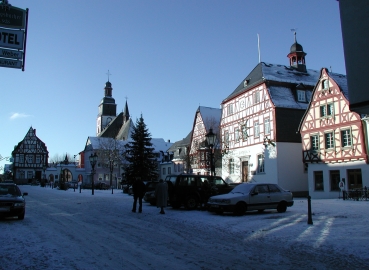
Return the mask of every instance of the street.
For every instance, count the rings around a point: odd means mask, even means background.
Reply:
[[[217,215],[204,211],[175,210],[168,207],[165,215],[160,215],[157,207],[144,203],[142,214],[131,212],[133,198],[119,190],[115,190],[113,195],[110,190],[95,190],[95,195],[91,196],[91,190],[74,191],[70,189],[66,191],[27,185],[19,187],[24,192],[28,192],[25,220],[0,219],[0,269],[240,269],[369,269],[369,259],[367,245],[369,239],[367,227],[369,202],[356,202],[337,200],[320,200],[312,202],[314,225],[307,225],[307,200],[295,198],[295,205],[287,209],[287,213],[278,213],[273,210],[257,213],[250,212],[243,216]],[[358,211],[352,211],[354,205]]]

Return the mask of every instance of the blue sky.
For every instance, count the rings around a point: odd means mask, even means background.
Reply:
[[[307,68],[319,70],[324,67],[346,75],[344,59],[338,1],[334,0],[197,0],[80,0],[76,1],[24,0],[8,0],[11,5],[24,9],[29,8],[29,22],[25,71],[1,67],[1,96],[0,117],[2,129],[0,133],[0,154],[4,157],[10,156],[13,149],[24,137],[31,126],[37,130],[37,136],[47,145],[50,157],[67,153],[74,155],[83,150],[88,136],[95,136],[98,106],[104,95],[104,88],[109,72],[118,113],[122,111],[127,97],[131,116],[134,121],[142,114],[153,138],[163,138],[174,142],[185,137],[191,130],[196,110],[199,105],[218,108],[222,100],[229,95],[258,63],[258,48],[257,33],[260,37],[261,62],[289,65],[287,55],[294,40],[292,29],[297,29],[297,41],[305,48]],[[0,166],[8,162],[2,161]]]

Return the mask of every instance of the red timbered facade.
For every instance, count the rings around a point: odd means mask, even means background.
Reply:
[[[302,144],[303,162],[307,164],[308,170],[309,194],[315,198],[335,198],[340,190],[340,182],[342,181],[343,188],[347,190],[363,187],[363,178],[364,172],[369,173],[367,150],[365,145],[366,137],[363,127],[363,122],[360,115],[351,111],[349,107],[348,92],[346,76],[338,74],[330,73],[324,67],[321,71],[320,77],[315,87],[311,101],[307,110],[301,122],[299,129],[302,139]]]

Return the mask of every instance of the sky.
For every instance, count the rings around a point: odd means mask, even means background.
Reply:
[[[221,103],[257,65],[259,60],[258,35],[261,62],[289,65],[287,55],[294,40],[293,29],[297,30],[297,39],[307,54],[306,61],[307,68],[318,70],[325,67],[337,73],[346,74],[338,2],[334,0],[232,0],[228,1],[216,0],[142,0],[128,1],[124,0],[88,1],[10,0],[9,3],[16,7],[29,10],[25,71],[1,67],[2,104],[0,108],[0,117],[2,128],[0,135],[0,154],[3,158],[11,156],[12,149],[22,140],[31,126],[36,129],[37,136],[46,144],[50,158],[67,153],[72,156],[82,151],[89,136],[96,136],[96,122],[99,104],[104,95],[105,84],[108,80],[112,83],[113,95],[117,105],[117,113],[122,111],[127,100],[131,117],[134,121],[142,115],[152,137],[165,139],[174,142],[183,139],[191,130],[198,105],[219,108]],[[10,162],[2,160],[0,166]]]
[[[22,192],[28,192],[25,219],[20,221],[15,219],[0,219],[1,269],[146,269],[281,269],[368,269],[369,248],[368,243],[369,201],[355,201],[338,199],[338,192],[336,199],[319,199],[311,201],[312,224],[308,224],[308,204],[306,198],[294,198],[294,205],[284,213],[279,213],[275,210],[265,210],[262,214],[256,211],[248,212],[242,216],[236,216],[226,213],[220,216],[206,211],[165,208],[165,215],[160,215],[157,207],[143,203],[143,213],[131,213],[133,197],[116,190],[111,194],[110,190],[95,190],[95,195],[91,196],[91,190],[83,189],[81,193],[72,189],[65,191],[37,186],[19,186]]]

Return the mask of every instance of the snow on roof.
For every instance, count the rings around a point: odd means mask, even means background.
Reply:
[[[299,109],[305,109],[308,107],[308,103],[298,102],[297,102],[295,97],[293,94],[291,89],[287,87],[270,86],[269,88],[268,86],[268,91],[271,97],[273,102],[276,107],[290,108]],[[311,93],[310,91],[306,91],[307,94],[308,92],[308,99],[309,101],[311,97]]]
[[[214,133],[215,133],[218,131],[218,127],[220,122],[222,111],[221,109],[199,106],[198,110],[200,113],[206,130],[209,131],[210,128],[212,128]]]
[[[173,143],[168,142],[166,141],[162,138],[152,138],[151,141],[155,150],[153,150],[158,152],[161,151],[165,152],[171,147]]]
[[[295,68],[283,65],[274,64],[262,63],[262,70],[263,76],[266,80],[273,81],[290,83],[307,85],[314,86],[318,80],[320,75],[320,72],[316,70],[307,69],[307,73],[296,70]]]

